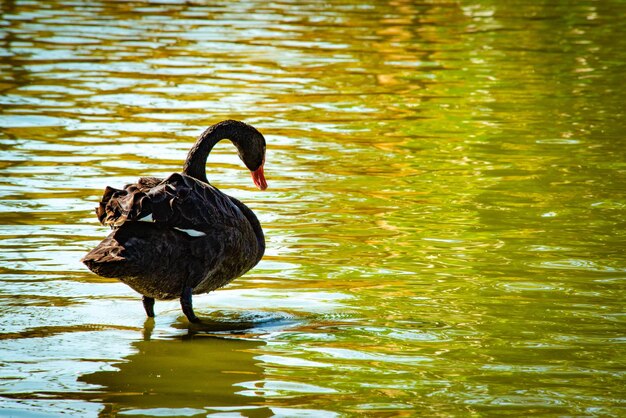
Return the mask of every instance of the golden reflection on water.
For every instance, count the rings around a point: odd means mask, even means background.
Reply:
[[[247,416],[426,415],[441,416],[496,414],[619,415],[623,407],[624,187],[626,181],[623,120],[624,4],[614,0],[563,5],[545,1],[514,4],[490,1],[329,3],[81,2],[3,1],[0,25],[0,235],[0,330],[0,407],[12,415],[195,416],[217,413]],[[198,313],[211,322],[210,330],[189,328],[175,303],[158,303],[156,322],[146,322],[138,296],[121,283],[92,276],[77,260],[107,233],[97,223],[92,210],[106,185],[118,187],[143,175],[163,176],[179,170],[193,139],[208,125],[226,118],[242,119],[258,127],[268,139],[267,192],[256,192],[230,144],[220,144],[211,156],[207,175],[213,184],[246,202],[258,214],[268,237],[268,251],[260,266],[225,289],[197,298]]]

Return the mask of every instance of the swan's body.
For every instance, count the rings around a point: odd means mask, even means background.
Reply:
[[[175,173],[164,179],[145,177],[121,190],[107,187],[96,213],[101,223],[113,227],[111,234],[81,260],[96,274],[119,279],[144,296],[144,306],[149,317],[154,315],[154,299],[169,299],[180,298],[183,310],[191,322],[197,321],[191,305],[191,295],[209,292],[225,285],[254,267],[262,258],[265,248],[264,236],[260,224],[253,212],[238,200],[228,196],[209,184],[205,172],[206,159],[213,146],[221,139],[231,139],[239,151],[239,155],[251,171],[256,185],[263,190],[266,186],[263,171],[265,144],[263,136],[251,126],[235,121],[224,121],[207,129],[190,151],[182,173]]]

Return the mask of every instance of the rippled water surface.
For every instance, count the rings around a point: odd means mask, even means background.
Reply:
[[[481,416],[485,415],[626,416],[626,320],[624,310],[626,270],[626,89],[626,3],[622,1],[427,1],[248,2],[158,1],[0,1],[0,235],[0,416],[246,416]],[[208,178],[216,186],[247,203],[259,216],[269,241],[266,256],[256,268],[224,289],[193,299],[204,326],[190,326],[176,302],[156,302],[156,321],[147,321],[138,295],[120,282],[95,277],[78,260],[108,233],[92,212],[106,184],[118,187],[143,175],[165,176],[180,169],[189,147],[206,126],[228,118],[245,120],[260,129],[268,139],[267,192],[257,191],[229,142],[219,143],[209,160]]]

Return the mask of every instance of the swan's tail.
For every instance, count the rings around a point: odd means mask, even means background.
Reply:
[[[128,222],[115,229],[97,246],[83,257],[81,261],[93,272],[102,277],[119,279],[141,294],[159,299],[172,299],[180,296],[184,284],[187,280],[191,271],[202,271],[203,266],[197,264],[196,257],[185,260],[185,256],[195,255],[183,233],[151,223],[139,222]]]
[[[127,260],[124,256],[125,248],[114,238],[115,232],[112,232],[109,236],[104,239],[101,243],[84,256],[81,260],[91,271],[103,277],[113,278],[117,278],[123,275],[124,270]]]

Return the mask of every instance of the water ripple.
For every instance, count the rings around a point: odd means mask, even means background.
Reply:
[[[623,121],[624,4],[615,1],[556,4],[369,2],[178,2],[141,2],[3,1],[0,37],[0,275],[0,395],[5,413],[17,415],[278,416],[411,415],[415,410],[431,416],[543,414],[570,416],[618,416],[622,411],[623,339],[625,184]],[[119,281],[94,277],[78,260],[109,232],[98,224],[93,211],[105,185],[119,187],[146,175],[164,176],[180,170],[191,143],[210,124],[233,117],[257,126],[268,140],[266,171],[270,189],[257,192],[229,143],[220,143],[209,158],[209,181],[250,205],[263,224],[268,245],[265,257],[255,269],[226,288],[193,299],[204,326],[188,325],[177,301],[157,302],[155,320],[146,320],[139,296]]]

